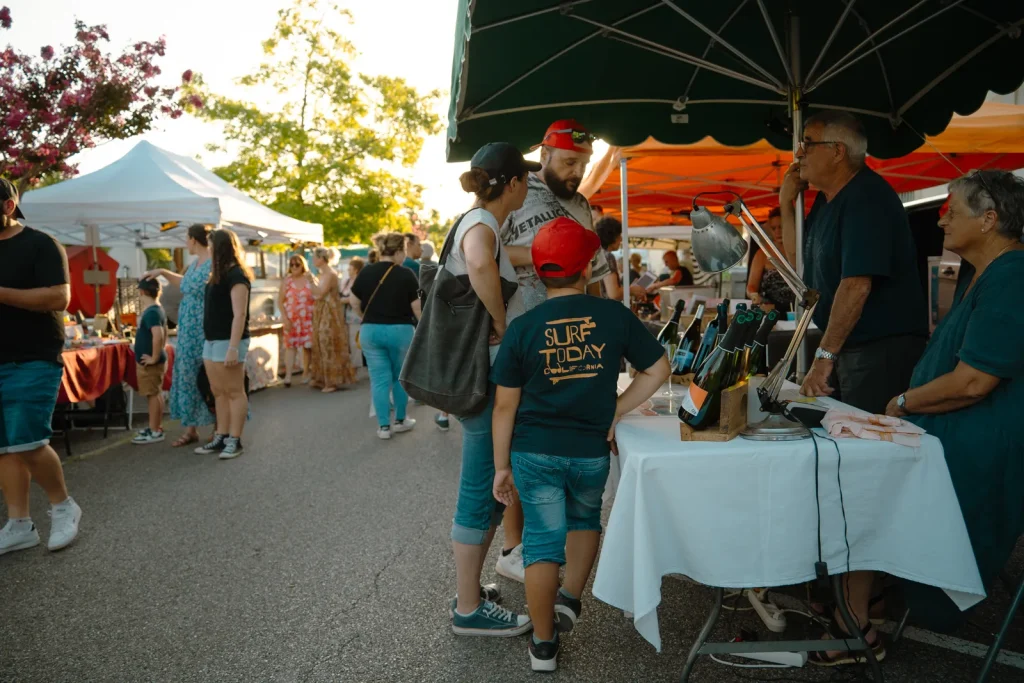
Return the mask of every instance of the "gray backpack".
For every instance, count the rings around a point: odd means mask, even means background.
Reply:
[[[447,236],[437,264],[421,264],[419,278],[422,313],[399,378],[403,387],[411,397],[435,408],[459,417],[471,416],[483,410],[488,400],[490,366],[489,347],[492,318],[472,287],[468,275],[454,275],[444,267],[454,245],[456,233],[462,220],[460,216]],[[501,278],[502,299],[506,304],[518,288],[518,284]],[[501,244],[498,240],[498,255],[500,259]]]

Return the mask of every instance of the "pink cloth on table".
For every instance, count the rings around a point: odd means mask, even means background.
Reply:
[[[904,446],[919,447],[921,442],[921,435],[926,433],[924,429],[899,418],[881,415],[874,415],[866,412],[829,409],[822,419],[822,426],[834,438],[857,438],[893,442]]]

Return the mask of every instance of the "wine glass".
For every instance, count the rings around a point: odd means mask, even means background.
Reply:
[[[681,394],[673,391],[672,374],[670,371],[668,382],[668,389],[661,394],[664,396],[670,398],[681,396]],[[671,343],[666,345],[670,366],[674,361],[675,356],[678,346],[676,343]]]

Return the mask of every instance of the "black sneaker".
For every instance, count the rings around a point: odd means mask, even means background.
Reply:
[[[202,446],[197,447],[194,451],[197,454],[206,455],[218,453],[223,450],[227,436],[224,434],[215,434],[210,442]]]
[[[529,648],[529,654],[532,672],[551,673],[557,671],[557,658],[559,647],[559,640],[557,631],[556,630],[554,642],[545,642],[537,643],[533,637],[530,637]]]
[[[555,614],[555,626],[557,631],[563,633],[567,633],[571,632],[580,616],[582,607],[580,600],[567,597],[560,590],[556,597],[554,608]]]
[[[237,438],[229,438],[225,439],[223,447],[220,452],[219,457],[220,460],[226,460],[235,458],[242,454],[243,448],[241,441]]]
[[[490,601],[496,604],[500,604],[502,600],[500,589],[495,583],[480,586],[480,599],[486,601]],[[454,619],[454,613],[457,603],[457,596],[451,600],[449,607],[449,617]]]

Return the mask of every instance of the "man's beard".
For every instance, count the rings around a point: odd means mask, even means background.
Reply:
[[[555,196],[562,199],[569,200],[573,198],[577,193],[578,183],[574,182],[577,187],[572,189],[568,188],[568,183],[557,176],[548,168],[542,169],[542,179]]]

